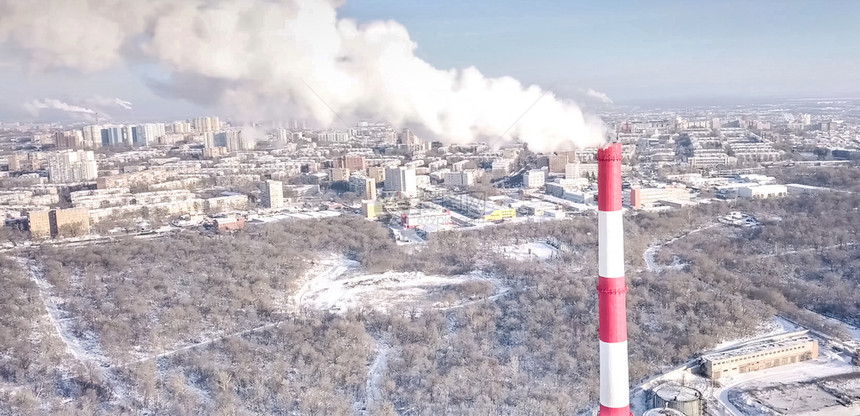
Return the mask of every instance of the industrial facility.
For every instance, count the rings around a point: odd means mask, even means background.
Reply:
[[[736,375],[799,362],[817,358],[819,350],[818,341],[807,335],[808,331],[799,331],[792,333],[771,337],[734,350],[706,355],[702,357],[704,371],[707,377],[715,380]]]
[[[652,394],[651,405],[657,410],[672,410],[681,415],[688,416],[700,416],[704,415],[704,403],[702,399],[702,393],[694,388],[675,384],[665,384],[655,389]],[[673,413],[663,413],[664,415]]]
[[[598,287],[599,305],[600,405],[599,416],[630,416],[626,311],[626,296],[627,288],[624,267],[624,255],[621,164],[622,160],[621,143],[614,143],[597,151],[598,169],[598,213],[599,245],[598,249],[599,267]]]

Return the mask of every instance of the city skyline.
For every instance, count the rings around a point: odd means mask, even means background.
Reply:
[[[416,46],[415,56],[440,69],[477,67],[487,77],[514,76],[526,85],[536,84],[593,112],[611,99],[615,105],[698,104],[736,102],[762,102],[775,99],[824,97],[833,98],[860,96],[860,91],[851,90],[860,76],[846,69],[858,64],[858,29],[848,23],[860,6],[851,2],[748,4],[733,1],[704,6],[665,2],[655,4],[596,7],[542,2],[533,7],[505,2],[459,4],[451,1],[432,5],[406,4],[381,0],[348,2],[337,10],[338,19],[355,19],[360,25],[390,19],[403,25]],[[222,106],[192,103],[158,86],[158,80],[172,75],[169,69],[157,62],[125,61],[91,72],[61,67],[39,70],[15,49],[15,43],[0,34],[0,55],[4,63],[0,80],[10,88],[0,104],[0,120],[91,120],[95,111],[104,119],[145,121],[220,110]]]

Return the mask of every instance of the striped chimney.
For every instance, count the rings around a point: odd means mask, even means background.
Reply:
[[[628,359],[626,316],[626,293],[627,289],[624,271],[624,251],[622,209],[621,143],[613,143],[597,151],[598,169],[598,216],[599,238],[599,278],[598,282],[599,302],[600,397],[600,407],[599,416],[631,416],[629,401]]]

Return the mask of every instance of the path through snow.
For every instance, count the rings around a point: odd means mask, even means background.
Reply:
[[[650,246],[644,251],[643,256],[646,263],[646,267],[649,272],[659,272],[663,270],[663,267],[657,264],[656,257],[660,249],[664,246],[675,242],[692,234],[706,230],[719,225],[719,223],[714,223],[688,232],[680,236],[675,237],[664,242],[655,243]]]

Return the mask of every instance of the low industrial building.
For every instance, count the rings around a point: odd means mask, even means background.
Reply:
[[[417,210],[406,212],[401,214],[401,225],[406,228],[412,228],[429,225],[450,226],[452,225],[452,221],[450,211],[446,210],[442,211],[436,210]]]
[[[705,375],[714,380],[769,368],[796,363],[817,358],[819,353],[818,341],[807,335],[808,331],[801,331],[792,333],[776,336],[731,350],[723,352],[708,354],[702,357]]]
[[[689,189],[682,186],[666,186],[658,188],[633,188],[623,191],[622,195],[624,204],[635,209],[640,209],[650,207],[662,202],[676,202],[681,203],[690,201],[692,195]]]
[[[740,187],[736,190],[739,197],[753,199],[762,199],[787,196],[788,192],[786,185],[762,185],[758,186],[750,186]]]

